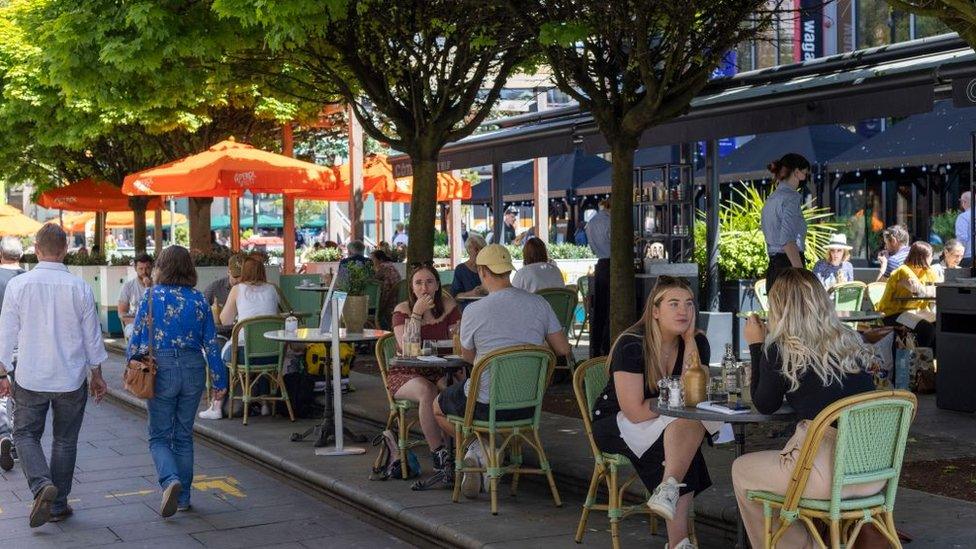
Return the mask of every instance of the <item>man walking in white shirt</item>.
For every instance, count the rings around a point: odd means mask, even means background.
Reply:
[[[92,291],[83,280],[68,273],[63,263],[67,248],[66,233],[56,224],[47,224],[37,232],[35,246],[39,262],[35,269],[12,279],[7,285],[0,314],[0,396],[13,395],[17,410],[14,420],[14,439],[21,465],[34,497],[29,519],[30,527],[38,527],[49,521],[61,521],[73,513],[66,500],[71,490],[79,435],[89,389],[97,404],[107,390],[99,365],[108,358],[102,340]],[[52,411],[53,440],[49,465],[40,443],[49,407]],[[18,354],[15,368],[12,359],[15,347]]]

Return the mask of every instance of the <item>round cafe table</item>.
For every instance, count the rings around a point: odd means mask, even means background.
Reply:
[[[785,404],[773,414],[761,414],[753,408],[748,412],[736,414],[728,414],[708,411],[692,407],[673,408],[659,406],[655,400],[652,410],[660,415],[678,418],[706,421],[724,422],[732,425],[735,442],[735,456],[739,457],[745,453],[745,444],[746,426],[750,424],[770,422],[790,422],[795,420],[795,414],[791,408]],[[744,549],[748,546],[746,542],[744,526],[740,514],[737,524],[737,540],[736,547]]]
[[[318,292],[325,293],[329,291],[330,287],[328,284],[314,284],[310,285],[299,285],[294,288],[300,291]]]
[[[873,311],[837,311],[836,313],[839,319],[843,322],[853,323],[864,322],[878,322],[882,320],[884,315],[881,313]]]
[[[334,433],[336,425],[341,423],[342,404],[341,399],[341,391],[335,391],[331,386],[336,375],[327,378],[326,399],[325,411],[321,423],[307,430],[303,433],[293,433],[291,441],[301,441],[313,434],[318,434],[314,447],[319,448],[327,446],[330,439],[337,437]],[[316,328],[301,328],[292,333],[284,330],[276,330],[265,332],[264,337],[270,340],[288,343],[308,344],[319,343],[329,343],[333,341],[332,334],[328,332],[321,332]],[[361,333],[349,333],[344,329],[340,329],[338,340],[342,343],[352,343],[374,341],[391,332],[382,330],[366,329]],[[360,454],[365,452],[365,448],[343,448],[342,440],[335,440],[337,455],[356,453]],[[345,429],[342,432],[349,434],[350,438],[357,439],[355,435]],[[338,365],[334,365],[333,373],[338,372]]]
[[[454,374],[459,371],[468,371],[473,365],[456,356],[444,356],[442,361],[429,361],[420,359],[416,357],[403,357],[399,356],[393,358],[390,362],[390,367],[413,368],[437,368],[442,370],[446,376],[446,383],[448,387],[454,383]]]

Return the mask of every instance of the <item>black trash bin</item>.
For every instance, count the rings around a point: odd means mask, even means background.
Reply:
[[[938,408],[948,410],[970,412],[976,411],[976,352],[976,279],[964,279],[939,285],[937,289],[937,329],[936,352],[937,363],[936,400]]]

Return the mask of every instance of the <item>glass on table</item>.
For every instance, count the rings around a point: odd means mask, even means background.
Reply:
[[[708,392],[708,400],[714,402],[724,402],[728,400],[729,394],[725,384],[725,381],[722,376],[718,376],[714,377],[711,377],[709,381]]]
[[[432,356],[435,354],[436,342],[435,340],[425,339],[423,342],[420,355],[425,356]]]
[[[660,407],[669,407],[670,380],[667,378],[663,378],[658,380],[657,384],[658,388],[658,402]]]
[[[684,388],[680,376],[670,376],[668,379],[668,406],[671,408],[680,408],[684,407]]]

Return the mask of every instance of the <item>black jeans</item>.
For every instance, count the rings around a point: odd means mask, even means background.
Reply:
[[[87,380],[75,391],[61,393],[32,391],[21,387],[14,381],[13,386],[13,397],[16,402],[16,414],[14,418],[14,441],[22,468],[32,493],[36,496],[45,485],[53,484],[58,490],[58,495],[51,507],[53,514],[64,510],[71,490],[77,452],[77,443],[88,396],[88,385]],[[50,466],[45,456],[40,440],[44,432],[48,408],[53,412],[53,437]]]
[[[594,272],[594,280],[591,295],[590,338],[590,358],[604,356],[609,353],[610,341],[610,259],[599,259],[596,264]]]

